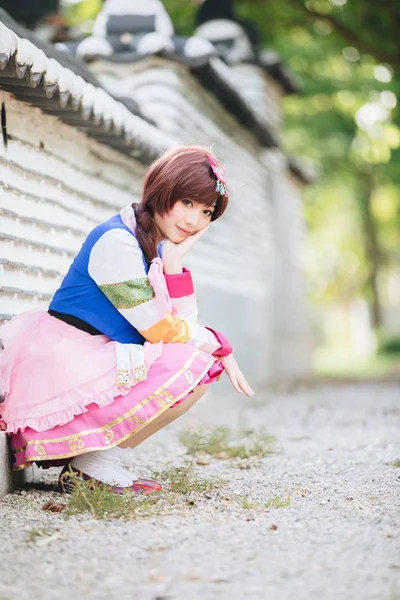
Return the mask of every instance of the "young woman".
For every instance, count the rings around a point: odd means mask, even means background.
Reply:
[[[198,323],[196,301],[190,272],[182,267],[184,257],[212,222],[224,213],[228,200],[228,189],[222,172],[213,156],[202,147],[184,147],[166,153],[150,167],[145,178],[142,202],[125,207],[120,213],[94,229],[88,236],[52,300],[48,311],[30,311],[19,316],[3,327],[4,348],[0,368],[6,399],[0,406],[3,428],[10,434],[16,469],[23,469],[35,462],[44,467],[65,465],[60,477],[60,488],[68,492],[72,484],[71,475],[111,486],[116,493],[124,491],[147,494],[161,489],[160,483],[150,480],[139,479],[118,465],[125,448],[133,448],[188,410],[206,391],[208,386],[225,370],[237,392],[252,396],[253,392],[237,365],[228,342],[223,335]]]

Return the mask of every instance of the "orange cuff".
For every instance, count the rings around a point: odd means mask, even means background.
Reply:
[[[161,320],[146,330],[139,330],[139,333],[148,341],[152,343],[157,343],[161,341],[168,343],[180,342],[185,343],[190,339],[190,332],[188,323],[185,321],[177,318],[169,313]]]

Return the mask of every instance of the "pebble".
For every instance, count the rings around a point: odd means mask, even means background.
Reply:
[[[42,506],[52,499],[56,502],[67,501],[55,489],[59,469],[36,471],[45,488],[19,490],[5,497],[0,504],[1,534],[0,557],[0,598],[6,600],[17,596],[19,600],[58,600],[72,597],[76,600],[136,600],[239,600],[245,599],[304,600],[380,600],[400,597],[398,549],[400,528],[399,469],[392,465],[400,456],[398,440],[400,387],[398,383],[328,384],[259,395],[256,405],[231,395],[206,397],[185,416],[134,450],[127,451],[126,466],[144,477],[168,465],[180,466],[187,456],[177,437],[180,431],[212,424],[236,428],[245,422],[247,430],[261,428],[275,436],[277,452],[242,468],[239,461],[216,459],[202,454],[192,468],[203,478],[219,477],[227,481],[221,489],[189,497],[168,508],[168,515],[135,521],[96,521],[88,513],[66,518],[65,514],[42,511]],[[277,497],[290,500],[288,506],[277,508],[268,501]]]

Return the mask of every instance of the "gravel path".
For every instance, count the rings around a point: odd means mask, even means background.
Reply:
[[[281,390],[248,400],[230,395],[206,397],[186,416],[128,455],[127,465],[144,476],[150,474],[146,467],[161,468],[168,461],[177,466],[184,460],[185,449],[178,441],[177,433],[200,424],[210,424],[213,407],[217,407],[214,423],[235,428],[262,428],[276,437],[276,452],[253,465],[237,460],[211,459],[209,464],[194,467],[204,477],[219,476],[229,481],[219,490],[170,507],[166,516],[135,521],[99,521],[86,514],[71,517],[42,511],[41,507],[48,499],[63,500],[54,490],[58,469],[40,473],[45,488],[19,491],[5,497],[1,503],[0,600],[53,600],[66,598],[102,600],[198,600],[231,599],[312,600],[400,600],[400,468],[394,464],[400,457],[400,385],[395,383],[334,384],[329,384],[287,392]],[[278,508],[263,506],[276,496],[290,500],[290,505]]]

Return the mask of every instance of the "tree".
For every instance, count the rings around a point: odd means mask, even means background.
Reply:
[[[275,48],[303,83],[303,95],[286,97],[284,102],[285,122],[284,148],[290,153],[309,158],[321,167],[321,176],[317,183],[305,191],[305,205],[309,228],[309,278],[312,295],[316,300],[347,302],[361,294],[368,300],[373,326],[378,330],[382,323],[380,279],[383,270],[387,269],[400,244],[400,197],[395,185],[399,182],[400,138],[399,113],[395,103],[400,91],[400,48],[397,42],[397,33],[400,22],[400,4],[395,0],[383,0],[378,3],[373,0],[236,0],[235,6],[238,16],[253,20],[260,29],[264,46]],[[166,5],[180,33],[190,34],[193,30],[195,4],[182,6],[178,0],[165,0]]]
[[[396,71],[400,73],[400,47],[397,41],[398,31],[400,27],[400,3],[396,0],[340,0],[280,0],[236,0],[237,5],[247,14],[264,18],[267,10],[274,15],[273,27],[283,26],[284,27],[303,26],[305,21],[317,28],[334,31],[346,46],[356,47],[359,51],[373,56],[377,62],[390,64]]]

